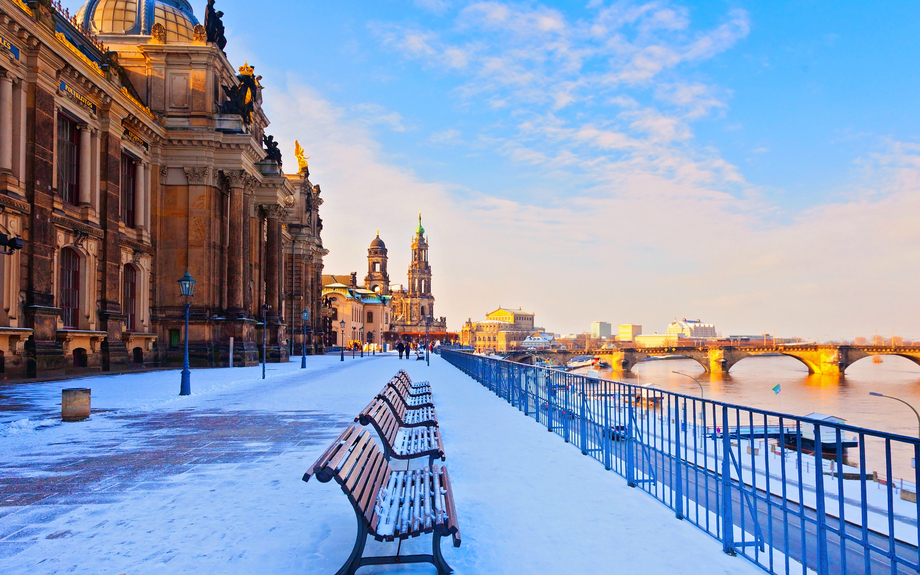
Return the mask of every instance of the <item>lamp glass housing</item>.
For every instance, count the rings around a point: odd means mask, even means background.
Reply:
[[[308,309],[303,309],[301,313],[302,320],[306,323],[309,319],[309,317],[310,313]]]
[[[191,277],[187,270],[185,274],[181,279],[177,280],[179,284],[180,288],[180,292],[183,297],[193,297],[195,288],[196,280]]]

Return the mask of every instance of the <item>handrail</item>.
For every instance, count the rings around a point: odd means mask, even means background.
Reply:
[[[588,455],[671,508],[675,514],[720,540],[726,553],[742,555],[770,573],[789,575],[811,569],[820,575],[920,571],[920,506],[915,487],[920,484],[920,470],[911,468],[913,492],[899,488],[891,479],[896,470],[907,470],[910,459],[920,460],[920,439],[838,423],[727,403],[623,382],[605,380],[442,348],[441,357]]]

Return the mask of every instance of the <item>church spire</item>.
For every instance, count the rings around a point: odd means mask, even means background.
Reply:
[[[419,222],[416,232],[418,236],[422,236],[425,234],[425,230],[423,226],[422,225],[422,215],[420,211],[418,216]]]

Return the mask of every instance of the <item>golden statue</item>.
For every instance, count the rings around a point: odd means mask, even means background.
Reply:
[[[295,141],[295,156],[297,159],[299,166],[299,172],[303,172],[304,169],[308,168],[308,161],[309,157],[305,157],[303,148],[300,146],[299,141]]]

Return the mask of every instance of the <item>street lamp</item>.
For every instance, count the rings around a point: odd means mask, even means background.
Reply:
[[[869,392],[869,396],[881,397],[891,399],[902,403],[908,406],[914,413],[917,417],[918,421],[918,429],[920,429],[920,415],[915,408],[905,401],[895,397],[886,395],[876,392]]]
[[[427,315],[425,320],[426,328],[426,341],[425,345],[426,361],[426,365],[430,365],[429,338],[429,330],[431,323],[432,319],[430,315]]]
[[[341,319],[340,324],[342,340],[340,348],[341,354],[340,361],[344,361],[344,357],[345,327],[345,321]]]
[[[356,356],[356,352],[354,344],[355,339],[356,335],[356,328],[352,326],[352,341],[351,339],[352,354],[353,360]]]
[[[16,251],[24,248],[24,240],[21,238],[9,238],[7,234],[0,233],[0,248],[5,248],[5,250],[0,252],[4,255],[12,255]]]
[[[359,329],[360,333],[361,349],[361,354],[360,354],[363,359],[364,355],[364,328],[362,325]]]
[[[704,391],[703,387],[699,381],[695,378],[687,374],[680,372],[676,371],[672,371],[672,373],[684,376],[689,378],[696,382],[699,387],[700,387],[701,393],[701,398],[704,398]]]
[[[268,326],[267,319],[267,312],[272,308],[267,304],[263,304],[262,308],[263,316],[263,332],[262,375],[262,379],[265,379],[266,373],[267,351],[267,330]]]
[[[301,314],[302,320],[302,360],[301,369],[306,368],[306,326],[309,319],[309,309],[303,309]]]
[[[183,369],[181,373],[180,396],[190,395],[189,344],[189,316],[191,303],[194,293],[196,280],[192,278],[187,270],[184,276],[178,280],[180,291],[184,306],[185,322],[185,337],[184,360]]]

